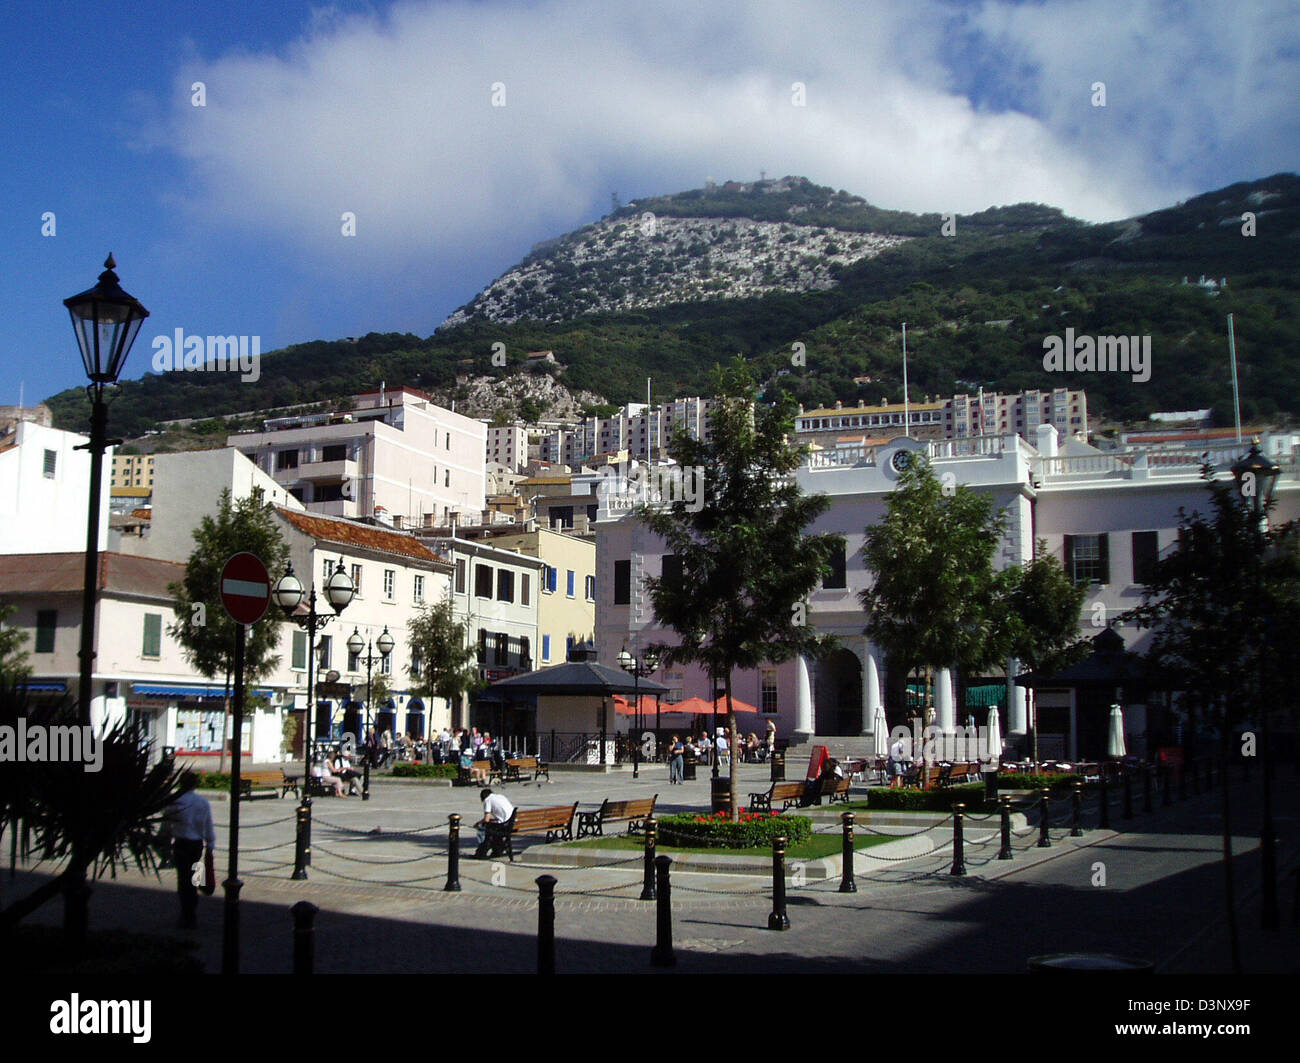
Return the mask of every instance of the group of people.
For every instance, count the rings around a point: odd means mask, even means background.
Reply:
[[[719,727],[716,739],[711,739],[707,732],[703,733],[697,741],[689,734],[684,738],[674,733],[669,744],[667,757],[670,770],[670,785],[683,783],[684,767],[687,760],[707,762],[716,754],[720,768],[730,773],[732,738],[730,729]],[[775,724],[769,720],[764,737],[760,740],[752,731],[736,745],[738,753],[745,762],[765,762],[775,750],[776,734]]]
[[[356,784],[362,773],[357,770],[340,747],[335,747],[332,755],[317,761],[312,768],[312,775],[318,779],[324,787],[333,789],[335,796],[345,797],[345,784],[347,785],[346,796],[358,796],[361,792]]]

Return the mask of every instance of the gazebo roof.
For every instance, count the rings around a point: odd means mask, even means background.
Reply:
[[[1099,688],[1134,685],[1146,682],[1148,669],[1142,658],[1126,650],[1122,638],[1112,628],[1107,628],[1093,639],[1093,651],[1087,658],[1052,675],[1029,673],[1017,677],[1014,682],[1021,687],[1036,688],[1058,687],[1069,688]]]
[[[550,696],[593,696],[602,697],[618,694],[632,694],[638,692],[651,695],[666,693],[670,688],[646,678],[637,679],[620,669],[612,668],[590,660],[572,661],[497,681],[489,686],[489,690],[507,694]]]

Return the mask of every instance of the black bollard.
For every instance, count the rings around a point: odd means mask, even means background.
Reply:
[[[954,824],[953,843],[953,860],[950,872],[951,876],[964,876],[966,872],[964,857],[963,815],[965,806],[961,803],[955,803],[952,807]]]
[[[293,905],[290,910],[294,922],[293,939],[293,974],[297,975],[314,973],[315,939],[314,919],[319,909],[313,904],[304,900]]]
[[[461,818],[459,814],[449,814],[448,871],[443,892],[461,892],[461,885],[459,879],[459,827]]]
[[[302,803],[297,809],[295,849],[295,864],[291,879],[296,880],[304,880],[308,878],[306,869],[310,861],[311,806],[309,799],[304,799]]]
[[[538,974],[555,974],[554,910],[554,890],[557,880],[553,875],[542,875],[535,880],[539,890],[538,929]]]
[[[672,967],[676,965],[676,961],[672,943],[672,931],[670,893],[670,874],[671,858],[665,855],[661,855],[656,858],[657,890],[656,943],[651,952],[651,965],[659,967]]]
[[[768,930],[783,931],[791,927],[786,908],[786,895],[784,869],[784,859],[787,839],[783,837],[773,838],[773,911],[769,914]]]
[[[1171,788],[1171,778],[1172,770],[1170,765],[1166,763],[1161,765],[1162,779],[1161,787],[1162,789],[1162,806],[1166,807],[1172,805]]]
[[[1124,819],[1131,820],[1134,815],[1133,811],[1131,773],[1125,768],[1121,768],[1122,774],[1123,796],[1122,815]]]
[[[854,871],[854,825],[855,815],[852,811],[841,813],[843,835],[842,854],[842,873],[839,893],[850,893],[857,892]]]
[[[1072,813],[1070,837],[1080,837],[1083,833],[1081,821],[1083,785],[1081,780],[1076,779],[1072,788],[1071,801]]]
[[[243,884],[241,880],[228,877],[223,883],[224,893],[224,913],[222,959],[222,973],[230,975],[239,974],[239,943],[240,939],[239,908],[239,894]]]
[[[1100,777],[1099,814],[1098,829],[1110,830],[1110,816],[1109,779],[1104,767]]]
[[[997,859],[1002,860],[1013,860],[1013,854],[1011,840],[1011,824],[1010,799],[1007,795],[999,797],[1000,811],[1001,847]]]
[[[645,843],[644,855],[643,888],[640,896],[641,900],[656,900],[655,873],[657,821],[651,816],[644,821]]]
[[[1143,809],[1144,813],[1150,813],[1153,809],[1152,802],[1151,773],[1152,769],[1149,764],[1143,764],[1141,768],[1143,784]]]
[[[1046,787],[1040,790],[1039,812],[1040,816],[1039,839],[1036,847],[1045,848],[1050,847],[1049,830],[1049,791]]]

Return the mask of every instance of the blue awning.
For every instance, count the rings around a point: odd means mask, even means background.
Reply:
[[[132,683],[133,693],[144,696],[170,698],[170,697],[195,699],[202,698],[224,698],[226,692],[224,687],[214,686],[150,684],[146,683]],[[252,695],[270,698],[274,692],[270,689],[256,689],[245,692]],[[231,693],[233,698],[233,687]]]
[[[44,693],[48,692],[63,693],[67,691],[67,684],[63,681],[28,681],[22,684],[25,690],[32,693]]]

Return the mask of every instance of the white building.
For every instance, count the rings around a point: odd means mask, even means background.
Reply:
[[[0,439],[0,554],[26,554],[85,550],[89,504],[91,458],[88,451],[75,449],[88,443],[88,437],[45,426],[35,421],[17,421],[12,432]],[[107,547],[112,448],[105,453],[102,474],[99,550]]]

